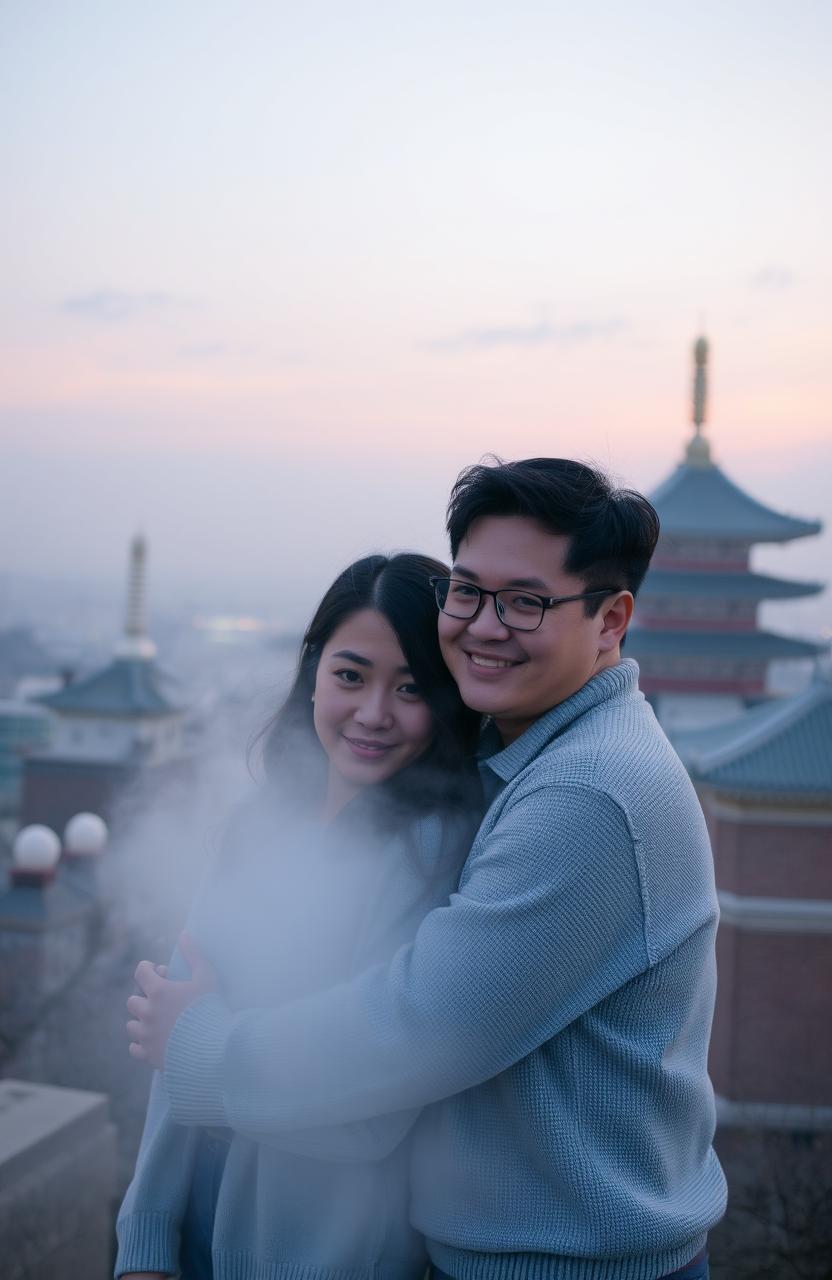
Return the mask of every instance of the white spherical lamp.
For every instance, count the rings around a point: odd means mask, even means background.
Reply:
[[[39,824],[33,824],[21,829],[15,838],[12,851],[15,869],[24,873],[45,874],[53,871],[59,860],[61,851],[61,843],[56,833],[49,827]]]
[[[64,849],[67,854],[79,857],[94,857],[104,852],[108,837],[108,829],[101,817],[93,813],[82,812],[73,816],[68,822],[64,831]]]

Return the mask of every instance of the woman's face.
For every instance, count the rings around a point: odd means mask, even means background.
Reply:
[[[427,751],[434,737],[431,712],[416,687],[395,633],[385,617],[371,608],[355,613],[339,626],[323,649],[316,674],[314,697],[314,728],[329,761],[329,779],[326,809],[330,817],[362,788],[386,780]]]

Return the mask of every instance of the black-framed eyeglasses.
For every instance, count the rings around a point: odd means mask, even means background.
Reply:
[[[614,594],[621,588],[605,588],[562,597],[545,597],[517,588],[505,588],[494,591],[481,588],[467,581],[450,577],[433,577],[429,580],[434,589],[438,608],[446,615],[461,620],[471,620],[478,615],[485,597],[493,597],[497,615],[501,623],[511,629],[525,631],[533,631],[539,628],[547,610],[564,603]]]

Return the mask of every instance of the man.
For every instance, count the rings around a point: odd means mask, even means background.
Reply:
[[[442,651],[468,705],[489,715],[497,741],[482,770],[490,805],[449,905],[429,913],[412,944],[356,981],[284,1008],[231,1013],[198,972],[180,989],[147,971],[136,975],[150,993],[158,1025],[175,1023],[167,1047],[164,1079],[175,1119],[271,1133],[356,1120],[432,1102],[415,1135],[413,1222],[425,1233],[434,1268],[458,1280],[633,1280],[707,1276],[706,1233],[724,1212],[725,1182],[711,1146],[715,1110],[705,1066],[714,995],[715,890],[706,827],[691,784],[637,688],[637,667],[620,659],[632,607],[659,533],[651,504],[575,461],[536,459],[467,470],[453,487],[448,522],[454,565],[451,578],[436,581]]]

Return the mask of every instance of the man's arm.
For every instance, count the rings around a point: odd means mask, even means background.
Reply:
[[[465,869],[459,892],[425,918],[412,944],[402,947],[390,963],[373,967],[353,981],[278,1009],[255,1009],[232,1014],[219,996],[206,996],[187,1008],[177,1021],[167,1047],[164,1078],[173,1116],[182,1123],[228,1124],[237,1131],[276,1132],[334,1125],[423,1105],[464,1090],[500,1073],[533,1051],[593,1005],[648,966],[644,911],[632,836],[623,813],[610,799],[590,788],[574,787],[536,790],[513,802]]]
[[[335,1125],[324,1126],[312,1129],[277,1129],[266,1124],[254,1129],[237,1129],[238,1134],[264,1146],[328,1163],[363,1163],[380,1161],[386,1158],[404,1141],[420,1113],[421,1108],[412,1108],[406,1111]]]

